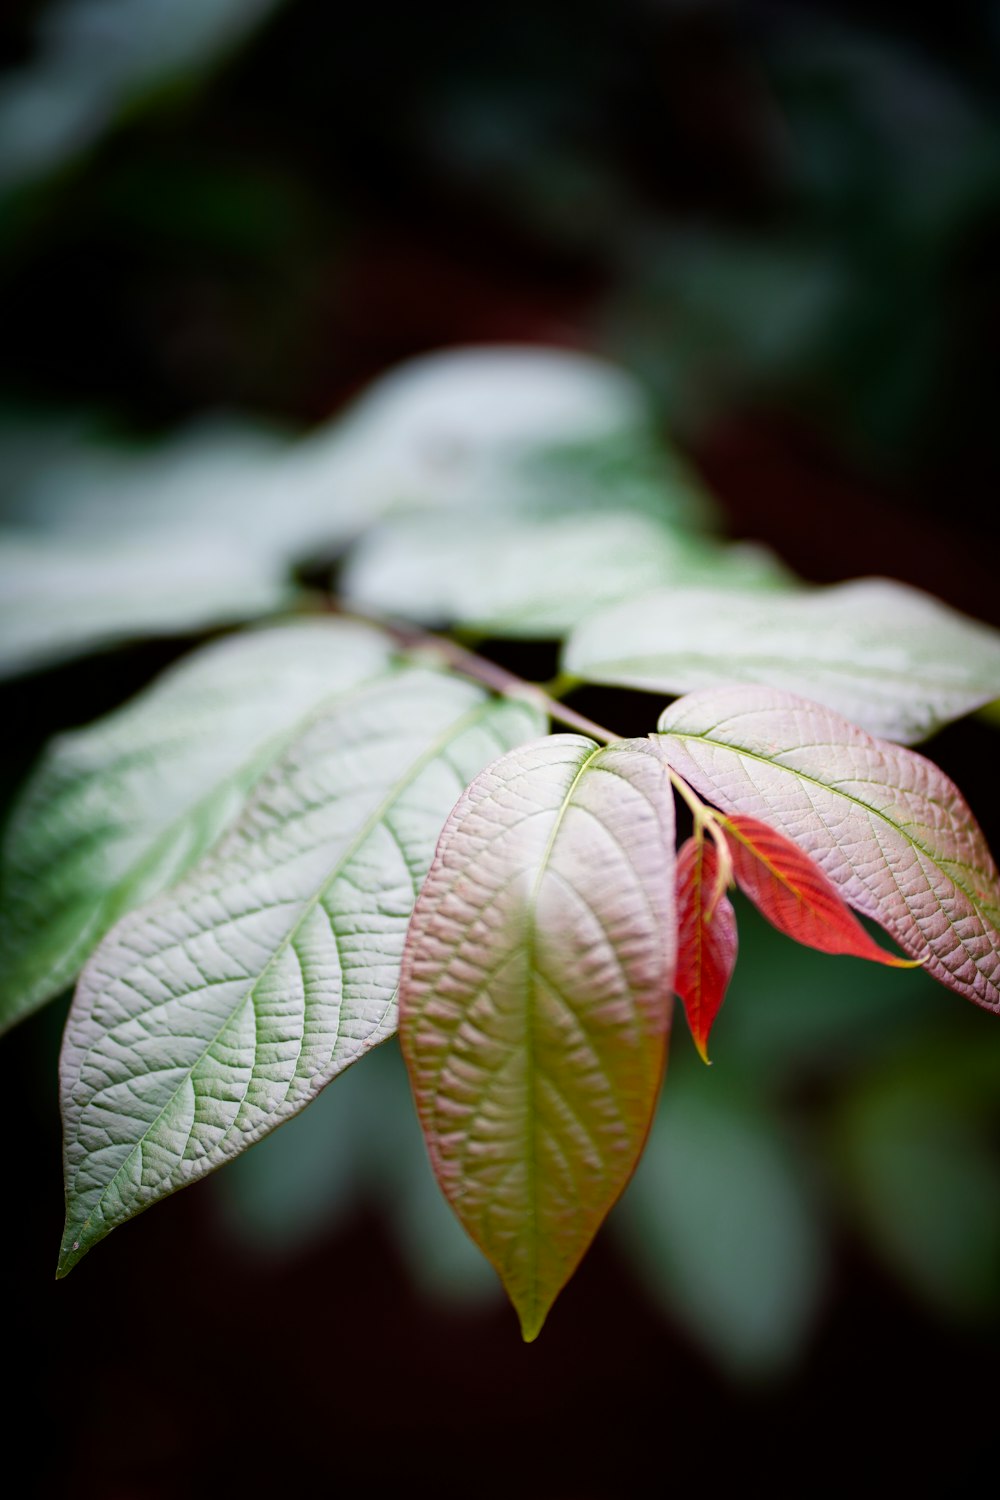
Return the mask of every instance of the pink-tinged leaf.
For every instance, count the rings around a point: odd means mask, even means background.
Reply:
[[[775,927],[801,944],[827,953],[850,955],[897,967],[913,967],[919,960],[900,958],[877,945],[842,899],[835,886],[814,859],[778,830],[752,816],[735,814],[725,822],[735,878],[741,890]]]
[[[1000,1012],[1000,879],[984,838],[960,792],[938,767],[917,753],[872,736],[821,705],[769,688],[739,686],[692,693],[664,711],[654,741],[671,766],[707,799],[728,813],[755,816],[791,839],[815,859],[849,905],[880,923],[910,956],[921,961],[940,982],[987,1009]]]
[[[676,940],[673,798],[664,769],[645,741],[621,742],[605,749],[575,735],[557,735],[507,754],[478,776],[458,802],[445,827],[409,928],[400,987],[400,1033],[421,1123],[437,1179],[463,1225],[497,1269],[520,1317],[524,1339],[536,1338],[550,1307],[634,1169],[651,1121],[662,1072],[671,1014]]]
[[[722,1003],[735,965],[738,943],[735,913],[727,896],[718,892],[720,862],[718,850],[712,839],[691,837],[680,849],[677,861],[678,946],[675,992],[682,1001],[694,1042],[702,1059],[708,1064],[707,1044],[710,1032]]]

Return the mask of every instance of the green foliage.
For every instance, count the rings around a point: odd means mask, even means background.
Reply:
[[[496,1267],[531,1339],[651,1143],[616,1223],[645,1266],[666,1265],[669,1304],[736,1369],[777,1369],[806,1334],[823,1282],[822,1215],[770,1091],[778,1064],[738,1015],[756,1008],[758,1033],[831,1063],[847,1000],[812,976],[787,1007],[760,929],[726,888],[735,880],[774,924],[809,947],[892,962],[848,908],[878,923],[924,972],[868,978],[877,1044],[880,995],[920,1012],[932,978],[988,1011],[1000,1012],[1000,876],[955,784],[905,744],[1000,695],[1000,638],[923,595],[879,579],[812,591],[763,551],[715,535],[710,504],[682,463],[656,443],[642,392],[623,374],[582,356],[505,348],[443,354],[398,371],[327,428],[298,441],[235,427],[185,435],[147,454],[123,454],[71,429],[26,479],[24,429],[7,428],[7,471],[23,475],[5,507],[13,564],[58,579],[59,612],[13,599],[6,667],[12,674],[154,633],[188,635],[236,618],[287,616],[198,646],[127,705],[49,745],[11,814],[3,847],[0,1024],[12,1026],[78,979],[60,1061],[68,1209],[60,1275],[116,1226],[260,1143],[234,1170],[233,1212],[310,1219],[318,1185],[332,1206],[380,1173],[418,1260],[440,1213],[386,1062],[367,1057],[398,1028],[430,1163],[459,1220]],[[997,1238],[993,1211],[971,1214],[967,1236],[925,1234],[921,1173],[945,1182],[956,1150],[968,1184],[992,1182],[993,1161],[944,1120],[940,1141],[906,1127],[912,1113],[906,1082],[851,1100],[838,1136],[838,1171],[874,1235],[933,1298],[980,1270]],[[656,1113],[676,992],[702,1052],[718,1017],[718,1061],[736,1060],[737,1088],[687,1070]],[[561,700],[589,682],[656,692],[643,738],[619,738]],[[546,687],[460,645],[457,633],[562,642],[562,674]],[[753,1004],[738,998],[737,921],[759,956]],[[330,1151],[296,1118],[335,1079],[314,1112],[338,1140]],[[444,1238],[458,1283],[478,1287],[463,1240]],[[693,827],[675,859],[675,795]],[[282,1139],[304,1142],[282,1167]]]
[[[776,598],[715,589],[662,591],[590,615],[570,636],[564,652],[564,670],[581,680],[672,694],[741,680],[759,683],[818,699],[875,734],[907,744],[925,739],[944,724],[998,697],[1000,693],[1000,640],[995,633],[896,583],[872,579]]]

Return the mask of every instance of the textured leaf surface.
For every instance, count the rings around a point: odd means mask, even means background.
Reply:
[[[639,513],[588,513],[563,515],[485,514],[460,527],[452,517],[399,517],[368,535],[352,558],[341,585],[346,596],[371,609],[429,623],[454,622],[485,631],[534,638],[561,635],[594,609],[656,586],[710,582],[750,588],[772,589],[787,586],[787,576],[766,549],[749,546],[726,546],[671,528]]]
[[[737,958],[738,940],[736,919],[732,904],[718,888],[720,861],[718,849],[712,839],[691,837],[680,849],[677,862],[678,946],[675,992],[682,1001],[695,1045],[704,1061],[708,1062],[707,1044],[710,1032],[722,1003]]]
[[[819,865],[796,844],[775,829],[753,817],[736,814],[725,822],[734,874],[740,888],[774,926],[799,943],[830,954],[847,954],[891,965],[910,966],[914,961],[899,958],[878,946],[855,917]]]
[[[62,1275],[113,1227],[225,1161],[304,1106],[323,1085],[395,1029],[397,980],[406,926],[445,818],[464,785],[499,752],[538,734],[544,723],[533,708],[492,698],[470,683],[425,670],[401,669],[395,676],[362,689],[313,721],[256,789],[236,827],[187,878],[115,927],[84,970],[67,1025],[61,1066],[68,1224],[60,1264]]]
[[[662,592],[627,602],[588,617],[575,631],[565,653],[565,670],[584,680],[675,694],[735,682],[758,683],[808,696],[829,706],[875,734],[903,742],[918,741],[946,723],[1000,695],[1000,633],[957,614],[929,596],[887,580],[869,579],[822,590],[774,596],[714,589]]]
[[[238,635],[189,656],[126,707],[82,730],[64,734],[50,745],[12,818],[4,844],[0,912],[0,1031],[22,1018],[72,982],[86,958],[117,919],[178,879],[201,857],[238,813],[249,791],[310,713],[343,692],[389,669],[391,648],[384,634],[346,621],[314,620]]]
[[[487,768],[466,791],[449,819],[409,930],[401,987],[401,1038],[435,1174],[463,1224],[496,1267],[518,1311],[525,1339],[532,1339],[633,1169],[649,1126],[664,1062],[675,952],[673,803],[669,782],[643,742],[624,742],[604,750],[579,736],[561,735],[515,751]]]
[[[672,766],[704,796],[725,811],[758,817],[793,840],[816,860],[850,906],[879,922],[912,958],[925,960],[929,974],[987,1009],[1000,1011],[1000,879],[984,838],[960,792],[939,768],[917,753],[872,736],[822,706],[767,688],[736,687],[691,694],[669,707],[661,717],[657,742]]]

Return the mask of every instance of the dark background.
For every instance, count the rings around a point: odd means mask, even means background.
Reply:
[[[455,11],[375,0],[366,7],[286,0],[223,50],[112,83],[39,166],[0,110],[0,401],[16,411],[87,410],[129,437],[153,438],[202,413],[229,408],[307,428],[400,359],[447,345],[511,341],[585,348],[618,360],[649,384],[664,425],[717,494],[731,535],[765,540],[810,581],[881,572],[916,584],[996,625],[996,356],[1000,324],[1000,136],[996,116],[1000,18],[996,5],[898,6],[519,0]],[[620,1235],[603,1232],[537,1344],[525,1349],[503,1304],[423,1289],[378,1190],[361,1188],[285,1242],[254,1246],[215,1177],[118,1233],[63,1284],[50,1281],[62,1220],[55,1062],[64,1004],[5,1038],[8,1373],[19,1390],[8,1457],[29,1464],[38,1491],[125,1500],[282,1489],[587,1500],[683,1486],[764,1484],[780,1493],[840,1493],[859,1483],[959,1496],[991,1482],[998,1454],[995,1351],[1000,1301],[1000,1042],[995,1021],[915,976],[912,1007],[880,989],[866,1015],[854,966],[836,973],[846,1015],[812,1029],[801,1015],[827,968],[785,969],[784,946],[761,933],[747,945],[775,989],[769,1060],[734,1031],[728,1083],[721,1021],[715,1069],[697,1075],[679,1026],[675,1065],[687,1089],[754,1089],[793,1141],[823,1209],[824,1289],[811,1318],[783,1355],[738,1369],[659,1297]],[[844,1158],[845,1130],[909,1091],[909,1120],[931,1122],[911,1161],[915,1222],[954,1215],[959,1243],[930,1274],[879,1235]],[[181,649],[166,641],[56,669],[6,688],[4,771],[8,797],[48,735],[118,704]],[[97,54],[69,50],[56,6],[14,3],[0,13],[3,78],[47,77],[63,103],[79,77],[94,83]],[[958,780],[996,848],[1000,842],[995,729],[976,719],[940,734],[928,752]],[[594,716],[627,711],[592,699]]]

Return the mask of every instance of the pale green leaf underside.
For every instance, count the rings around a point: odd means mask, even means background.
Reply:
[[[573,515],[484,514],[457,526],[455,517],[401,517],[388,522],[364,539],[348,564],[341,585],[346,596],[370,609],[429,623],[454,622],[478,630],[531,638],[560,636],[593,610],[657,586],[708,583],[766,589],[788,587],[788,577],[764,548],[730,547],[668,527],[641,513],[587,512]]]
[[[769,688],[740,686],[692,693],[669,707],[662,716],[655,741],[672,766],[708,800],[726,811],[756,815],[802,846],[826,872],[849,904],[881,924],[911,957],[924,960],[929,974],[986,1009],[1000,1010],[1000,878],[984,837],[960,792],[936,765],[910,749],[873,737],[824,706]]]
[[[878,736],[911,744],[1000,694],[1000,633],[957,614],[924,593],[886,580],[868,579],[821,590],[777,596],[709,589],[660,592],[620,604],[585,619],[565,648],[564,669],[581,680],[675,694],[738,682],[756,682],[819,700]]]
[[[533,707],[491,698],[473,684],[423,669],[404,669],[360,691],[315,720],[259,784],[236,827],[185,880],[115,927],[84,971],[67,1025],[61,1067],[68,1224],[59,1267],[62,1275],[110,1229],[231,1158],[305,1105],[328,1081],[395,1029],[398,970],[407,923],[447,813],[468,781],[500,752],[539,734],[545,723]]]
[[[625,372],[588,355],[538,347],[479,346],[439,352],[407,362],[373,384],[329,431],[338,435],[336,479],[347,479],[368,520],[400,509],[453,509],[473,525],[492,512],[514,513],[577,512],[595,507],[641,509],[702,525],[714,512],[707,496],[676,455],[663,446],[649,398]]]
[[[402,363],[375,383],[344,413],[340,426],[353,451],[368,458],[373,475],[395,476],[394,500],[444,501],[472,496],[479,481],[533,453],[583,442],[600,444],[651,425],[652,415],[645,392],[625,371],[593,356],[565,350],[517,345],[480,345],[434,352]]]
[[[7,677],[144,636],[185,634],[274,612],[290,605],[296,594],[283,569],[255,549],[242,548],[227,537],[206,538],[195,548],[178,539],[148,544],[135,541],[82,541],[10,531],[0,534],[0,677]]]
[[[268,429],[242,421],[209,419],[195,422],[152,444],[111,443],[78,420],[75,433],[68,423],[37,426],[30,445],[31,427],[21,432],[23,459],[0,503],[3,523],[36,536],[88,543],[176,547],[180,539],[195,551],[206,536],[229,537],[234,550],[248,546],[269,552],[279,508],[265,503],[272,498],[274,479],[290,449],[286,438]],[[0,471],[3,465],[5,436],[17,452],[17,430],[0,428]],[[287,492],[282,515],[289,513]]]
[[[195,864],[238,813],[251,788],[313,711],[390,667],[391,645],[383,633],[351,622],[315,619],[242,634],[192,653],[124,708],[87,727],[52,741],[14,813],[4,842],[0,901],[0,1032],[69,986],[98,942],[120,917],[170,885]]]
[[[603,750],[579,736],[560,735],[509,753],[484,771],[463,796],[448,822],[411,923],[401,982],[401,1038],[435,1174],[462,1223],[495,1265],[519,1314],[525,1339],[532,1339],[633,1169],[646,1134],[657,1094],[670,1018],[675,949],[673,802],[668,780],[644,742],[623,742]]]

